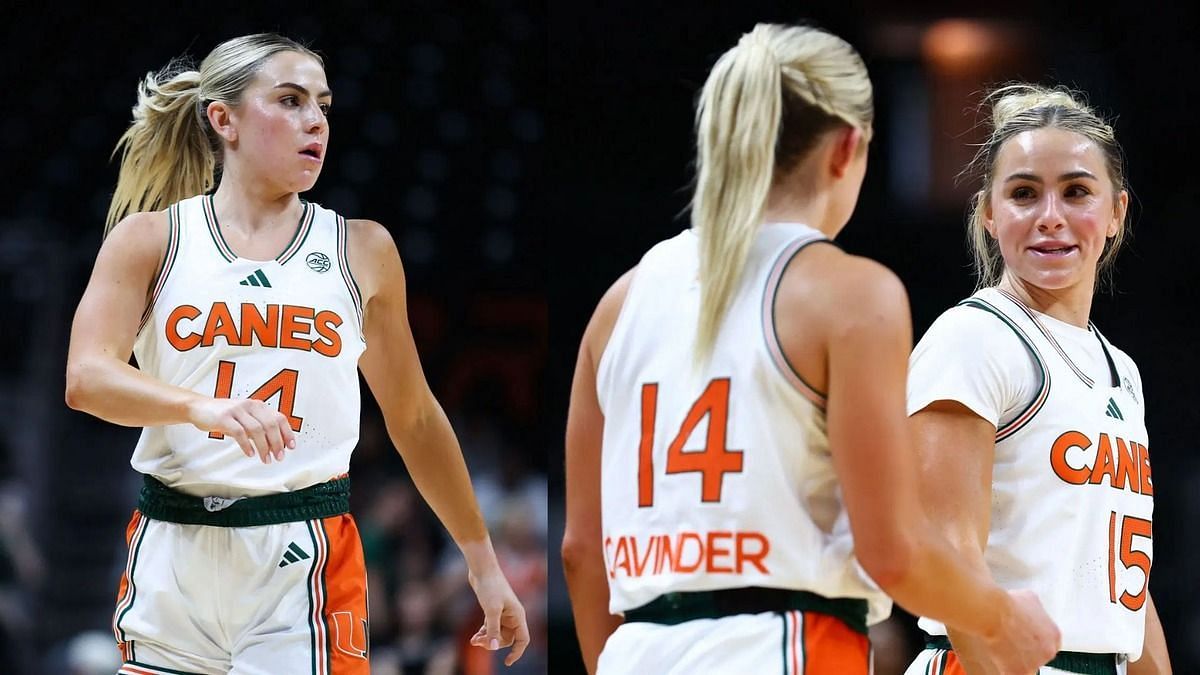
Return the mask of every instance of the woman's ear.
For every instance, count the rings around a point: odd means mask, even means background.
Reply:
[[[850,165],[858,155],[859,150],[864,139],[862,130],[856,127],[848,125],[835,132],[833,151],[831,155],[829,167],[832,174],[838,178],[842,178],[846,173]]]
[[[237,141],[237,130],[232,121],[233,110],[226,102],[214,101],[209,103],[206,109],[206,116],[213,130],[226,141],[232,143]]]

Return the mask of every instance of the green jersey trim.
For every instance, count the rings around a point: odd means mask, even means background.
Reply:
[[[1032,356],[1038,369],[1040,382],[1038,391],[1031,402],[1013,419],[997,428],[995,440],[999,442],[1011,436],[1029,423],[1045,404],[1051,388],[1051,378],[1049,370],[1040,352],[1025,332],[1009,317],[1004,312],[988,302],[979,298],[970,298],[959,303],[960,306],[972,307],[993,314],[1012,330],[1022,342]]]

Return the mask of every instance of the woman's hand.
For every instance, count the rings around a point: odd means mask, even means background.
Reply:
[[[193,402],[188,409],[189,421],[200,430],[229,436],[235,440],[247,457],[257,456],[265,464],[270,464],[273,457],[276,461],[283,461],[285,449],[296,448],[295,433],[290,426],[287,417],[258,399],[234,399],[205,397]]]
[[[471,587],[475,592],[485,616],[484,623],[469,642],[473,645],[494,651],[512,645],[511,653],[504,660],[509,667],[521,657],[530,641],[525,611],[503,574],[498,567],[493,571],[477,576],[472,571],[468,576]]]

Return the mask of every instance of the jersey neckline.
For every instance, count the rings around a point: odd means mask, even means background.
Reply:
[[[266,260],[259,260],[237,255],[228,244],[222,234],[215,211],[212,194],[201,196],[202,209],[207,227],[219,254],[228,262],[232,263],[240,260],[260,264],[274,261],[282,265],[289,261],[300,249],[308,235],[313,221],[314,209],[311,203],[301,198],[302,211],[291,240],[277,256]]]
[[[998,287],[992,287],[1000,294],[1005,297],[1026,314],[1064,360],[1072,371],[1090,388],[1094,388],[1096,382],[1082,370],[1068,354],[1051,330],[1047,328],[1047,322],[1057,329],[1078,337],[1096,338],[1104,355],[1110,378],[1109,388],[1120,388],[1120,377],[1105,340],[1093,322],[1088,321],[1088,326],[1084,328],[1068,323],[1030,307],[1014,294]]]

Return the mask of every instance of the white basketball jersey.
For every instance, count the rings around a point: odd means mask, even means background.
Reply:
[[[1105,340],[1093,326],[1086,330],[1064,324],[1031,310],[1005,291],[993,288],[981,290],[950,312],[975,312],[968,320],[987,322],[993,341],[1019,339],[1035,368],[1007,371],[1036,374],[1036,382],[1023,390],[1034,393],[997,425],[993,472],[991,522],[985,557],[993,578],[1004,589],[1032,589],[1063,633],[1063,651],[1128,654],[1133,661],[1141,654],[1145,623],[1144,608],[1152,557],[1153,492],[1140,377],[1132,360]],[[940,377],[932,372],[978,365],[983,350],[1003,348],[973,340],[968,344],[945,337],[923,338],[914,353],[913,373],[910,385],[910,412],[947,395],[929,382]],[[1103,353],[1091,369],[1079,366],[1088,360],[1084,348],[1095,348],[1097,339]],[[944,625],[923,617],[919,624],[930,634],[945,635]],[[933,360],[918,368],[917,359]]]
[[[307,201],[294,237],[277,258],[261,262],[237,257],[222,238],[210,196],[198,196],[178,202],[168,210],[170,234],[164,262],[133,351],[141,370],[160,380],[207,396],[261,399],[286,415],[296,433],[296,449],[285,451],[284,461],[264,465],[257,457],[247,458],[233,439],[182,424],[145,428],[130,461],[135,470],[154,476],[172,488],[195,495],[234,498],[301,489],[345,473],[358,438],[360,405],[357,363],[364,349],[361,298],[346,261],[346,222],[335,213]]]
[[[886,617],[892,604],[856,563],[848,517],[840,499],[826,434],[823,396],[806,385],[785,361],[771,318],[774,298],[784,267],[805,245],[825,239],[818,231],[800,224],[776,223],[760,227],[718,335],[711,360],[700,368],[692,360],[700,303],[698,239],[690,229],[653,247],[640,261],[597,371],[597,390],[603,414],[602,499],[603,546],[610,588],[610,610],[616,613],[641,606],[664,593],[755,586],[805,590],[830,598],[859,598],[868,600],[870,624]]]

